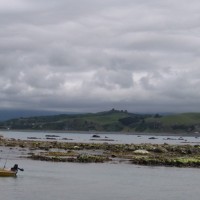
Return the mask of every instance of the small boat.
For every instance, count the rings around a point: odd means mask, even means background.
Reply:
[[[9,169],[0,168],[0,177],[15,177],[17,175],[17,171],[12,171]]]
[[[18,170],[23,171],[25,170],[21,168],[20,169],[16,163],[11,169],[0,168],[0,177],[16,177]]]

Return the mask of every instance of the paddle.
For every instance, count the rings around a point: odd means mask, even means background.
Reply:
[[[19,168],[18,166],[18,170],[23,171],[25,170],[23,168]]]

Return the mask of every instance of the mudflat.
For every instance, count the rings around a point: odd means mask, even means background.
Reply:
[[[148,143],[142,144],[109,144],[108,142],[100,143],[83,143],[75,142],[41,141],[13,139],[8,139],[1,136],[0,141],[1,152],[13,150],[13,155],[27,159],[28,159],[57,162],[68,162],[91,163],[89,162],[98,163],[106,162],[111,163],[124,163],[141,165],[154,166],[164,166],[187,167],[193,167],[200,168],[200,145],[194,145],[188,144],[184,145],[170,145],[166,143],[162,144],[152,144]]]

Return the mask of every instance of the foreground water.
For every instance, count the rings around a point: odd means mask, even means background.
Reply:
[[[190,199],[195,200],[199,200],[200,193],[199,186],[200,180],[199,169],[187,168],[189,169],[180,168],[158,167],[146,167],[129,164],[91,164],[69,163],[59,163],[35,161],[22,158],[12,154],[13,151],[7,151],[2,147],[0,159],[0,167],[2,167],[7,159],[7,166],[10,167],[17,163],[26,170],[19,173],[17,178],[0,178],[0,197],[4,200],[19,200],[23,199],[34,200],[53,200],[57,199],[62,200],[133,200],[186,200]],[[123,143],[140,143],[144,142],[159,143],[164,143],[167,137],[161,136],[154,140],[149,140],[150,136],[124,135],[112,134],[110,135],[101,135],[101,138],[109,137],[115,140],[110,142]],[[6,137],[12,137],[22,139],[26,139],[30,136],[35,136],[45,138],[46,132],[1,132]],[[58,140],[63,137],[71,137],[73,142],[90,142],[92,133],[84,134],[64,133],[54,133],[59,136]],[[198,142],[199,138],[191,137],[186,140]],[[169,137],[177,140],[171,140],[168,142],[182,142],[176,137]]]
[[[164,167],[143,167],[134,165],[122,164],[87,164],[65,163],[56,163],[36,161],[26,160],[17,160],[18,164],[25,169],[24,173],[20,172],[17,178],[0,178],[0,187],[1,199],[6,200],[19,200],[23,199],[34,200],[53,200],[57,199],[62,200],[112,200],[165,200],[186,200],[190,199],[195,200],[199,200],[200,193],[199,186],[200,178],[199,169],[168,168]],[[10,165],[16,161],[12,160],[6,164]]]

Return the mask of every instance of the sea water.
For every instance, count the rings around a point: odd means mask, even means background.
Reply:
[[[57,163],[41,161],[35,161],[22,159],[17,161],[19,166],[24,168],[24,172],[19,172],[17,178],[0,178],[0,196],[2,200],[57,200],[55,199],[64,200],[139,200],[189,200],[199,200],[200,192],[199,186],[200,180],[200,170],[193,168],[181,168],[159,167],[147,167],[128,164],[94,164],[66,163]],[[7,165],[12,165],[14,161],[12,160],[7,163]]]
[[[5,160],[7,160],[6,166],[12,166],[16,163],[26,171],[23,172],[19,171],[17,178],[4,178],[0,177],[0,199],[5,200],[63,200],[170,200],[199,200],[200,192],[199,186],[200,180],[200,169],[191,168],[159,167],[147,167],[128,164],[115,164],[107,163],[101,164],[61,163],[57,163],[41,161],[34,161],[19,157],[13,153],[12,149],[7,151],[4,149],[1,153],[1,158],[0,163],[1,167],[5,164]],[[140,141],[145,142],[163,142],[164,135],[156,140],[149,140],[149,136],[124,135],[114,134],[108,135],[108,137],[116,140],[120,143],[125,143],[128,141],[132,143],[136,143]],[[46,132],[3,132],[4,137],[5,136],[22,139],[29,137],[27,136],[45,137]],[[92,133],[84,134],[64,133],[51,133],[50,134],[57,134],[61,137],[72,137],[75,142],[81,140],[89,142]],[[177,142],[177,140],[172,140],[172,142]],[[197,142],[200,139],[195,138]]]
[[[179,137],[181,136],[176,136],[162,135],[162,136],[150,134],[144,135],[131,134],[123,133],[108,133],[103,132],[99,133],[93,132],[81,132],[83,133],[77,132],[69,132],[37,131],[1,131],[0,135],[2,135],[7,138],[10,138],[26,140],[34,140],[41,141],[39,140],[46,141],[52,141],[73,142],[95,143],[102,143],[107,142],[113,144],[119,143],[120,144],[132,144],[130,143],[139,144],[143,143],[162,144],[166,143],[171,144],[200,144],[200,137],[189,136]],[[94,138],[93,135],[97,135],[100,137],[98,138]],[[47,139],[46,135],[50,135],[49,139]],[[51,137],[51,135],[55,136],[57,137]],[[28,139],[30,138],[37,138],[35,139]]]

